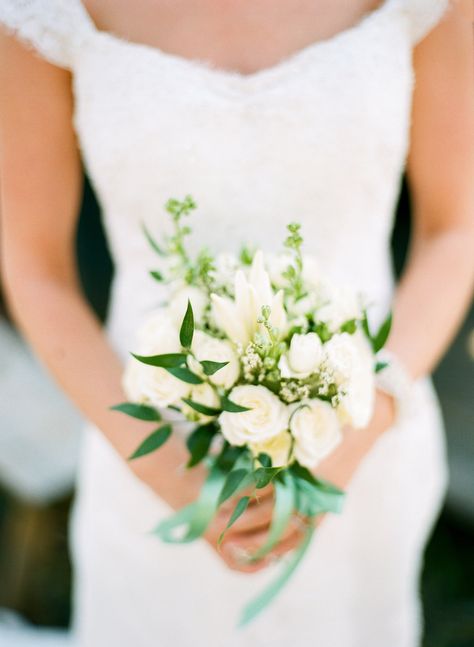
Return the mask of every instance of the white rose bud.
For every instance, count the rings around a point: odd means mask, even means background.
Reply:
[[[295,440],[294,453],[296,458],[300,464],[310,469],[314,468],[321,460],[331,453],[340,442],[342,438],[339,421],[336,413],[328,402],[317,399],[311,399],[303,401],[296,406],[290,419],[290,430]]]
[[[355,428],[364,428],[368,423],[372,415],[374,403],[375,391],[374,361],[372,351],[368,342],[360,331],[359,331],[352,335],[346,333],[334,335],[324,346],[325,357],[327,366],[334,376],[336,382],[344,394],[338,407],[338,413],[343,424],[349,424]]]
[[[323,357],[322,344],[319,337],[316,333],[311,332],[307,334],[297,334],[293,335],[288,352],[280,358],[279,367],[283,378],[304,378],[317,371],[321,363]]]
[[[227,362],[229,363],[208,378],[215,385],[222,386],[227,389],[231,388],[239,378],[240,370],[240,363],[231,343],[225,340],[215,338],[201,331],[196,330],[193,337],[192,349],[195,356],[198,361],[208,360],[218,362]]]
[[[335,334],[329,341],[324,344],[323,350],[326,364],[334,376],[335,380],[338,385],[345,385],[351,381],[356,370],[360,356],[357,344],[355,341],[354,336],[347,333]]]
[[[219,418],[223,435],[232,445],[243,445],[249,443],[260,443],[276,436],[288,427],[288,408],[276,395],[263,386],[249,385],[242,385],[234,388],[229,395],[229,399],[239,405],[249,408],[249,411],[234,413],[224,411]]]
[[[291,434],[285,430],[276,436],[266,441],[250,445],[250,448],[255,457],[262,453],[264,453],[271,457],[273,467],[283,467],[288,465],[292,441]]]
[[[348,424],[357,429],[366,428],[373,414],[375,395],[374,357],[368,341],[360,331],[352,335],[354,349],[358,352],[354,360],[350,378],[343,385],[344,394],[337,409],[342,424]]]

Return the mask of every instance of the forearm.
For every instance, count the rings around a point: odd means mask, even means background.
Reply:
[[[43,275],[38,271],[21,280],[6,281],[11,309],[21,329],[39,357],[86,418],[97,426],[123,458],[127,458],[155,427],[110,410],[110,406],[125,400],[121,384],[122,366],[120,360],[107,341],[99,322],[84,300],[73,279],[61,280]],[[137,475],[152,486],[165,499],[175,501],[175,491],[177,467],[187,459],[185,447],[179,439],[172,437],[160,451],[129,464]]]
[[[419,238],[413,249],[405,272],[397,290],[394,305],[394,322],[387,346],[400,360],[414,379],[423,376],[431,371],[451,340],[464,314],[470,299],[474,272],[472,230],[458,227],[428,238]],[[367,428],[362,431],[346,429],[343,442],[336,451],[318,466],[316,473],[344,488],[348,485],[359,465],[377,441],[395,421],[395,407],[392,399],[378,391],[373,417]]]
[[[396,293],[394,304],[394,321],[387,348],[396,354],[413,378],[418,378],[431,372],[451,341],[465,313],[470,301],[474,276],[474,239],[472,227],[457,227],[426,237],[419,237],[414,244],[412,252]]]

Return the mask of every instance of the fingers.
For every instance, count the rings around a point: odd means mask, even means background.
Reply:
[[[244,514],[236,521],[231,530],[232,534],[240,532],[250,532],[259,529],[263,529],[267,528],[271,522],[274,508],[274,504],[273,499],[268,497],[259,502],[249,506]]]
[[[306,524],[299,518],[294,518],[289,525],[280,541],[272,550],[268,555],[257,561],[252,561],[251,557],[264,544],[269,534],[265,531],[260,531],[252,533],[241,533],[230,538],[224,541],[221,551],[221,557],[230,568],[241,572],[250,573],[259,571],[294,549],[299,545],[303,537]]]
[[[269,486],[257,491],[257,495],[250,502],[246,511],[234,524],[228,531],[229,535],[238,532],[246,532],[255,530],[268,528],[272,518],[274,503],[273,488]],[[226,526],[233,511],[236,504],[237,498],[233,498],[230,502],[226,502],[219,510],[215,518],[212,523],[209,533],[219,536]]]

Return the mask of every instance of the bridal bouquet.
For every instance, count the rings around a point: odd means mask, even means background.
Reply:
[[[301,226],[290,223],[281,254],[266,254],[243,247],[239,255],[222,254],[213,256],[205,248],[192,258],[184,244],[191,231],[184,221],[196,206],[189,195],[184,201],[170,200],[165,207],[171,217],[172,233],[159,245],[144,227],[144,234],[161,260],[160,269],[150,272],[154,279],[167,285],[168,301],[148,315],[137,335],[137,345],[122,379],[129,401],[112,407],[135,418],[158,423],[157,428],[130,457],[134,459],[161,448],[173,431],[170,423],[162,420],[166,408],[180,412],[183,418],[197,425],[186,439],[189,455],[189,469],[205,460],[209,473],[198,500],[159,524],[155,532],[166,542],[185,543],[202,537],[220,506],[232,497],[237,501],[226,527],[230,529],[262,487],[272,483],[275,495],[274,513],[267,540],[250,559],[260,560],[277,544],[294,514],[304,520],[306,530],[300,546],[289,556],[275,582],[244,609],[240,623],[249,622],[277,594],[301,560],[311,540],[318,514],[340,511],[344,494],[338,488],[317,478],[313,470],[342,442],[344,425],[362,429],[367,425],[373,412],[375,373],[384,367],[375,357],[389,336],[390,316],[375,334],[370,331],[365,310],[359,296],[325,278],[313,258],[303,256]]]

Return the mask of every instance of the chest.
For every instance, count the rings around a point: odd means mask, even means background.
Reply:
[[[325,40],[353,26],[369,13],[378,9],[385,0],[340,0],[336,3],[330,0],[227,0],[223,3],[212,0],[179,0],[172,2],[165,0],[136,0],[132,9],[128,0],[85,0],[85,5],[96,26],[101,30],[138,43],[153,47],[184,58],[211,61],[216,68],[250,74],[276,64],[282,59],[316,42]]]

